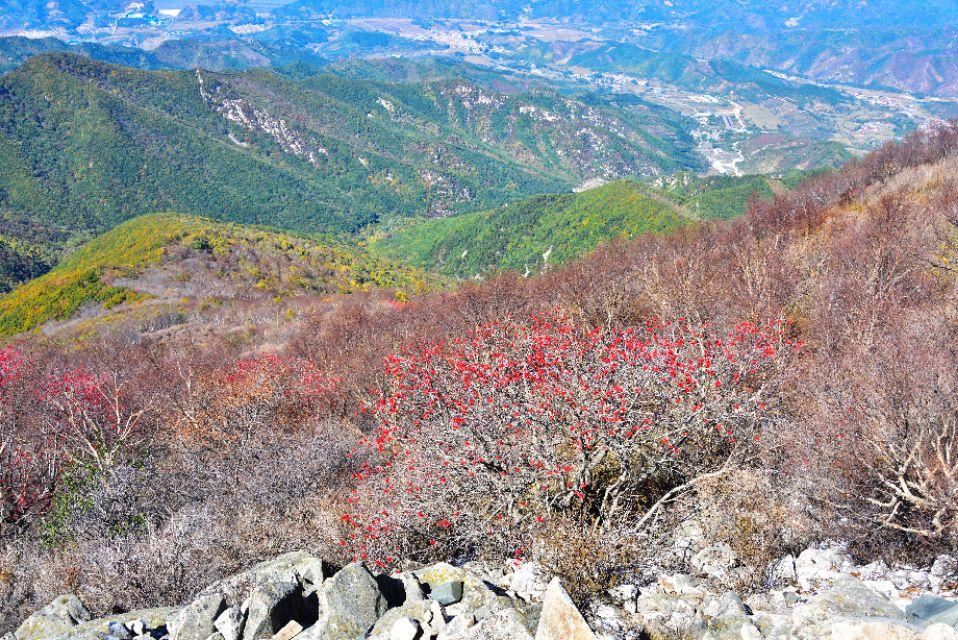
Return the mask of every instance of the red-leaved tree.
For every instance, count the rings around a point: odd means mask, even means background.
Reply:
[[[487,324],[466,338],[448,343],[419,345],[387,360],[387,388],[367,410],[375,420],[376,429],[355,452],[361,468],[349,512],[343,514],[344,540],[357,556],[386,564],[397,558],[491,546],[519,553],[533,531],[557,515],[599,530],[620,526],[639,531],[657,517],[663,505],[698,483],[751,463],[763,435],[784,420],[775,402],[784,367],[798,344],[788,339],[784,322],[743,323],[724,333],[682,320],[628,328],[580,328],[557,312],[523,321]]]

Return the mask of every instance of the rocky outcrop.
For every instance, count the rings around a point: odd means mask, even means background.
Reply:
[[[11,640],[357,640],[371,638],[378,640],[533,640],[539,623],[540,605],[496,584],[485,571],[442,564],[394,575],[375,575],[360,563],[338,569],[308,554],[295,551],[210,586],[181,607],[134,612],[93,620],[76,595],[62,596],[23,622]],[[579,614],[567,599],[556,613],[571,618]],[[540,575],[539,571],[526,572],[524,587],[536,591],[532,576]]]
[[[816,640],[958,640],[958,561],[943,555],[929,568],[888,567],[881,563],[857,566],[840,547],[814,548],[772,563],[764,578],[769,590],[743,597],[729,588],[745,570],[729,546],[711,547],[685,542],[682,551],[693,574],[637,575],[635,583],[619,584],[580,612],[561,583],[533,562],[501,569],[472,563],[462,566],[441,563],[396,574],[374,574],[361,563],[339,568],[304,552],[289,553],[214,584],[180,607],[131,612],[95,620],[75,595],[61,596],[27,619],[8,640],[630,640]]]
[[[57,598],[48,605],[28,618],[17,630],[14,634],[17,640],[37,640],[62,634],[91,619],[90,613],[78,598],[73,595],[65,595]]]
[[[730,549],[724,548],[699,555],[689,565],[697,575],[679,574],[660,575],[652,584],[623,586],[609,594],[621,609],[602,612],[602,605],[593,607],[593,626],[600,637],[714,640],[874,640],[958,640],[958,576],[951,558],[942,555],[930,569],[904,567],[892,569],[879,562],[858,567],[842,549],[833,547],[808,549],[796,557],[788,556],[772,564],[766,573],[766,582],[772,589],[743,598],[727,588],[729,576],[741,569],[729,554]]]

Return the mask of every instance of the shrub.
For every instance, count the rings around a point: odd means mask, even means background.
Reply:
[[[243,357],[212,372],[189,388],[191,395],[180,404],[180,435],[193,442],[229,442],[239,439],[248,439],[251,433],[262,429],[265,424],[271,429],[295,428],[316,417],[332,402],[338,382],[320,371],[308,360],[271,354]]]
[[[625,527],[635,531],[652,524],[663,504],[705,479],[751,463],[765,432],[776,428],[783,421],[776,404],[779,374],[797,345],[786,337],[784,323],[740,324],[726,333],[687,321],[650,323],[634,328],[578,327],[557,312],[524,320],[486,324],[465,338],[445,343],[423,343],[387,360],[388,387],[369,409],[378,426],[357,451],[364,464],[350,510],[342,516],[347,532],[343,542],[359,556],[387,564],[395,558],[482,549],[521,556],[526,552],[531,535],[558,515],[597,530]]]
[[[21,421],[17,410],[18,386],[24,374],[25,363],[22,354],[10,347],[0,351],[0,527],[4,523],[15,523],[44,508],[50,499],[53,479],[57,471],[57,456],[52,454],[49,439],[27,437],[21,427]]]

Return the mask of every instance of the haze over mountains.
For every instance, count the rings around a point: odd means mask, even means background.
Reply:
[[[344,21],[368,18],[418,20],[423,31],[442,21],[496,24],[544,22],[568,24],[585,29],[578,37],[599,41],[611,32],[653,49],[711,59],[727,59],[830,82],[841,82],[941,96],[956,95],[955,32],[958,10],[946,0],[917,3],[876,0],[857,2],[805,1],[759,2],[678,0],[674,2],[593,0],[585,2],[532,1],[372,2],[299,0],[289,3],[253,4],[230,2],[214,6],[204,5],[70,0],[47,2],[8,0],[0,6],[0,31],[43,31],[126,43],[164,40],[192,33],[196,42],[234,40],[234,61],[261,66],[291,42],[348,54],[357,49],[337,47],[334,41],[355,36],[356,30],[342,27]],[[408,33],[398,34],[365,23],[360,32],[380,38],[375,46],[402,46],[401,40],[426,42],[430,39]],[[252,34],[244,46],[236,34]],[[373,46],[375,38],[369,37],[366,46]],[[476,35],[472,27],[465,34]]]

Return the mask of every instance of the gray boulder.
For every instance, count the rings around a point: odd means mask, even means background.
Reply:
[[[870,620],[838,620],[831,625],[829,639],[834,640],[921,640],[920,630],[901,621],[877,619]]]
[[[170,624],[175,622],[180,611],[176,608],[156,608],[158,609],[137,610],[100,619],[87,621],[70,628],[66,633],[51,636],[60,640],[101,640],[105,637],[111,637],[111,629],[117,629],[119,624],[129,630],[135,625],[143,630],[143,635],[159,638],[168,635],[168,629]]]
[[[295,551],[258,564],[248,570],[222,580],[201,591],[200,596],[219,594],[224,596],[229,604],[239,604],[258,586],[273,583],[294,583],[301,586],[305,595],[314,592],[332,572],[330,566],[321,559],[302,551]]]
[[[52,637],[69,632],[78,625],[91,619],[90,613],[78,598],[72,594],[66,594],[58,597],[42,609],[32,615],[20,625],[14,633],[16,640],[38,640]]]
[[[944,624],[952,627],[958,630],[958,602],[952,601],[952,606],[942,610],[926,620],[927,624]]]
[[[460,568],[443,563],[439,563],[417,571],[413,574],[420,583],[427,586],[432,598],[438,592],[442,597],[445,585],[458,582],[462,587],[462,595],[460,600],[445,607],[446,613],[452,617],[469,612],[479,621],[497,612],[509,609],[520,609],[528,622],[527,627],[534,629],[535,610],[510,597],[505,591],[480,577]]]
[[[454,580],[437,586],[430,594],[431,598],[441,605],[446,606],[454,604],[462,600],[463,596],[463,581]]]
[[[363,638],[385,612],[387,608],[386,600],[373,576],[363,565],[355,563],[347,566],[323,583],[319,593],[321,620],[316,626],[316,631],[322,640],[345,640]]]
[[[179,614],[173,626],[171,636],[172,640],[205,640],[216,631],[214,622],[226,608],[226,604],[222,595],[217,594],[199,597],[185,607]]]
[[[958,602],[950,600],[937,596],[927,594],[919,597],[913,601],[906,607],[905,612],[908,619],[913,622],[925,622],[939,617],[946,614],[950,611],[954,611],[955,622],[958,622]]]
[[[266,638],[270,638],[287,624],[291,620],[296,619],[295,603],[302,600],[301,596],[300,585],[294,582],[271,582],[257,586],[244,603],[243,608],[246,612],[246,619],[242,634],[242,640],[262,640]]]
[[[296,620],[291,620],[281,629],[277,633],[273,635],[272,640],[292,640],[303,631],[303,627]]]
[[[792,620],[800,638],[811,638],[826,637],[837,622],[847,623],[849,629],[853,629],[855,624],[876,623],[880,622],[895,626],[908,627],[904,612],[883,596],[873,591],[857,579],[849,576],[840,576],[834,579],[830,587],[808,597],[807,601],[797,604],[792,611]]]

